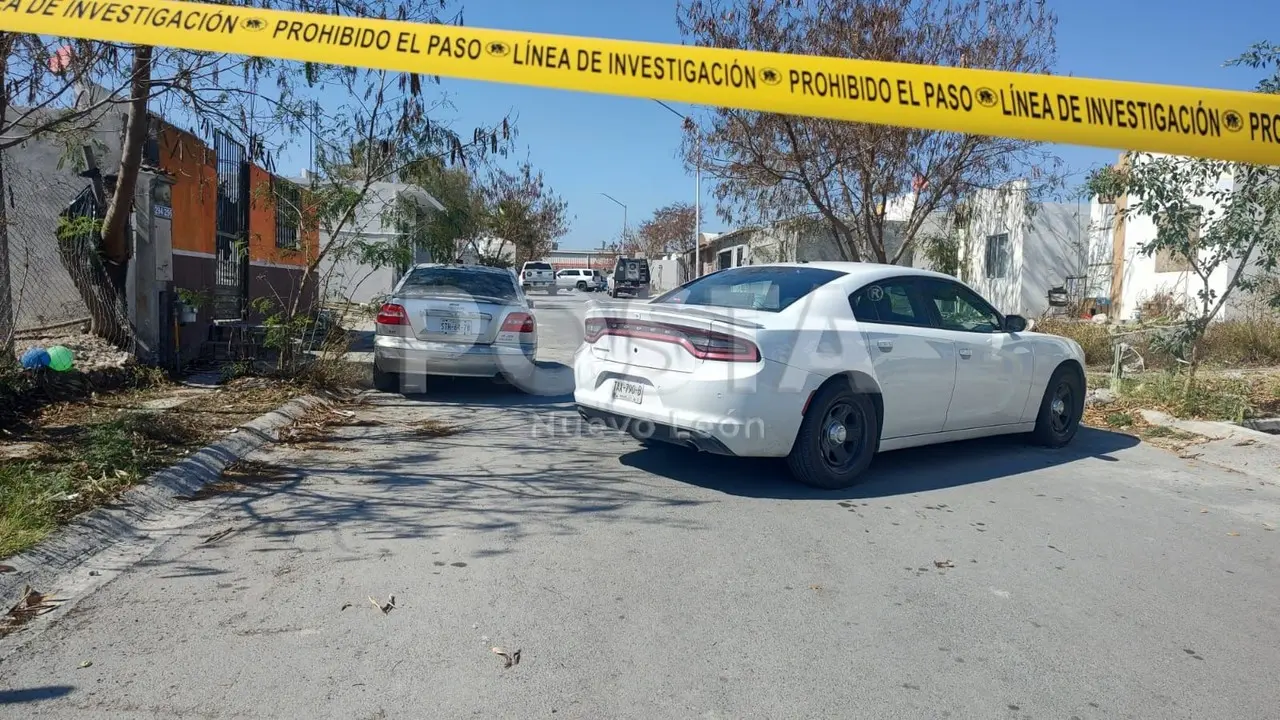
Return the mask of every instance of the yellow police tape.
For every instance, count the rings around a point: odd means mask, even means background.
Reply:
[[[674,45],[412,23],[161,0],[0,0],[0,30],[335,64],[899,126],[1280,165],[1280,97],[1255,93]]]

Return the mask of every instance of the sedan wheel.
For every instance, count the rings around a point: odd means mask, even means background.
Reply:
[[[1084,388],[1079,375],[1073,368],[1062,366],[1055,371],[1045,390],[1035,428],[1032,434],[1032,439],[1036,444],[1053,448],[1063,447],[1070,442],[1078,430],[1084,407]]]
[[[836,384],[823,389],[811,402],[787,461],[793,474],[801,482],[824,489],[839,489],[851,486],[869,465],[878,448],[879,426],[874,406],[868,395],[856,393],[848,385]]]

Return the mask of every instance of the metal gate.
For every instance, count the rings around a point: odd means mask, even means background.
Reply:
[[[248,301],[248,251],[249,165],[245,146],[223,131],[217,130],[213,133],[217,168],[216,222],[216,256],[213,311],[215,320],[240,320],[244,318]]]

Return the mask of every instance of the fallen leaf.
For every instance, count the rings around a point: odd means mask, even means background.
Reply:
[[[1201,514],[1205,514],[1209,512],[1208,509],[1202,509],[1199,511]]]
[[[388,614],[392,609],[396,609],[396,607],[394,595],[390,595],[387,603],[382,604],[377,601],[371,596],[367,597],[369,601],[384,614]]]
[[[1240,534],[1237,532],[1230,532],[1226,535],[1233,537],[1238,537]]]
[[[1269,531],[1274,531],[1276,528],[1272,525],[1263,522],[1263,526],[1264,530]]]
[[[1255,444],[1257,440],[1251,439],[1246,439],[1241,441],[1234,444],[1236,446],[1246,446]]]
[[[511,653],[501,647],[492,647],[491,652],[500,656],[504,659],[504,669],[509,668],[519,663],[521,651],[520,648]]]
[[[942,569],[943,568],[953,568],[954,564],[949,560],[935,560],[934,563],[935,567]]]
[[[0,574],[11,573],[16,572],[16,569],[13,567],[8,565],[0,564]]]
[[[92,661],[84,661],[79,664],[79,668],[87,668],[93,665]]]
[[[203,539],[201,544],[208,544],[224,538],[233,532],[235,528],[233,527],[228,527],[228,528],[213,534]]]
[[[348,602],[344,603],[340,609],[341,611],[345,611],[346,608],[352,607],[352,603]]]

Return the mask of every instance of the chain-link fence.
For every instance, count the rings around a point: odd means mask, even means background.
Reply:
[[[62,146],[50,141],[32,141],[3,153],[6,254],[0,249],[0,262],[7,253],[7,291],[8,312],[0,305],[0,335],[0,348],[11,340],[16,354],[31,346],[61,344],[76,350],[79,365],[118,364],[135,349],[126,308],[118,297],[105,290],[103,265],[98,255],[95,216],[101,216],[88,179],[80,176],[70,164],[61,162]],[[0,280],[0,294],[4,294],[4,283]]]

